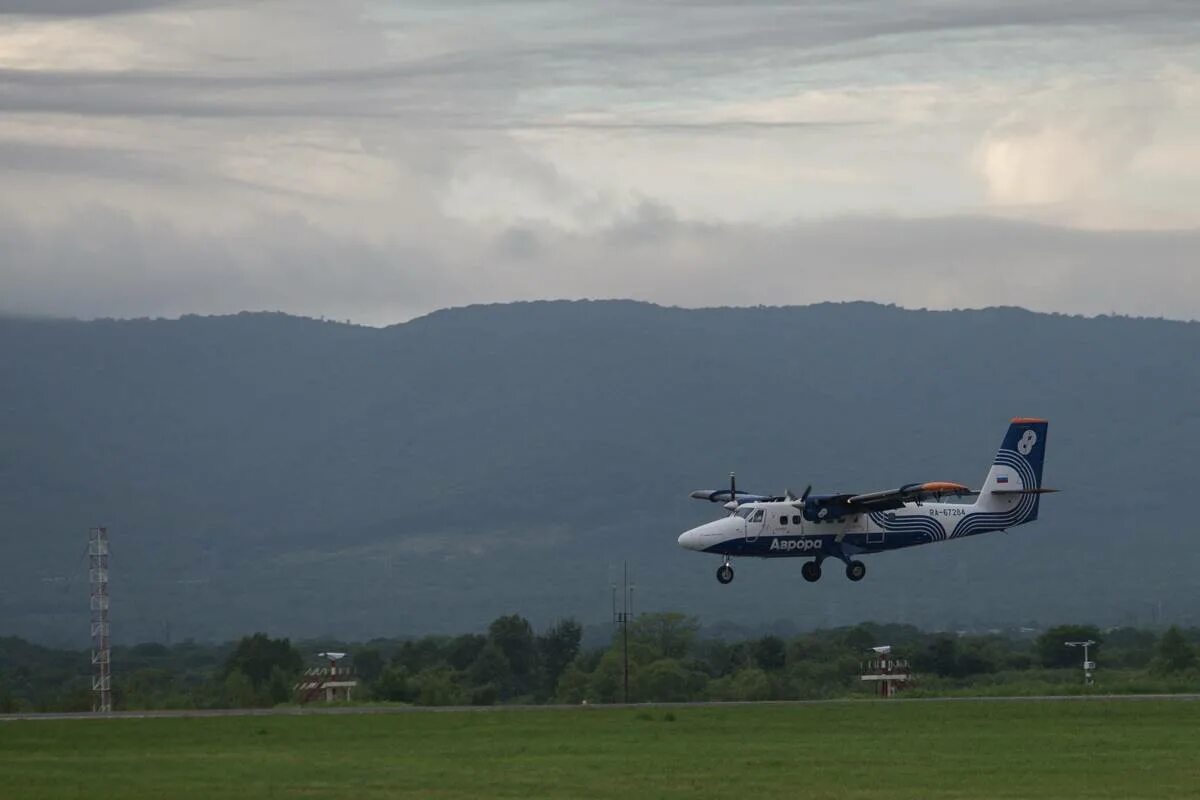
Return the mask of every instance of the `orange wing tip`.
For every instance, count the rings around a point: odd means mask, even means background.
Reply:
[[[1011,424],[1022,424],[1043,423],[1047,423],[1047,419],[1023,417],[1016,417],[1011,420]]]
[[[928,482],[921,485],[920,489],[924,491],[939,492],[962,491],[970,491],[969,487],[959,484],[951,482]]]

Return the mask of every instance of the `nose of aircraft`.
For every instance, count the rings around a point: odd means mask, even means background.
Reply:
[[[703,540],[713,533],[712,526],[712,522],[699,527],[688,530],[681,534],[678,538],[679,545],[687,549],[696,550],[702,550],[709,544]]]

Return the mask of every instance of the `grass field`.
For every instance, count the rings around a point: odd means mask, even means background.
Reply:
[[[382,715],[27,721],[0,723],[0,796],[8,798],[380,798],[691,798],[720,797],[775,798],[1200,798],[1200,703],[1147,701],[842,703],[825,705],[628,709],[523,710]]]

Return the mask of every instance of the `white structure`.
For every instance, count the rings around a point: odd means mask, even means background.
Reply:
[[[1085,641],[1072,641],[1064,642],[1065,646],[1074,647],[1082,646],[1084,650],[1083,664],[1082,665],[1084,673],[1084,682],[1087,687],[1093,685],[1093,673],[1096,668],[1096,662],[1090,660],[1089,655],[1089,647],[1097,643],[1093,640]]]
[[[294,687],[301,702],[326,701],[324,702],[347,701],[352,700],[352,691],[357,685],[357,681],[350,678],[352,672],[351,668],[339,668],[338,664],[347,654],[343,652],[323,652],[318,655],[329,660],[329,667],[311,668],[305,671],[303,680]]]
[[[891,697],[912,678],[907,660],[893,657],[891,645],[870,648],[876,656],[864,663],[863,668],[862,681],[877,682],[879,697],[884,698]]]
[[[88,546],[89,566],[91,633],[92,647],[91,659],[93,667],[92,689],[94,694],[93,711],[103,713],[112,712],[111,681],[111,656],[109,620],[108,565],[109,546],[106,527],[90,528]]]

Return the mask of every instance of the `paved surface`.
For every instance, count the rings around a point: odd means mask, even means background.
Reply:
[[[993,697],[894,698],[887,700],[857,699],[788,701],[719,702],[618,704],[609,704],[586,706],[570,705],[450,706],[360,706],[308,707],[292,706],[263,709],[232,709],[119,711],[105,715],[89,712],[37,713],[0,715],[0,722],[27,720],[82,720],[117,719],[294,716],[393,714],[465,712],[477,713],[591,709],[698,708],[750,706],[801,706],[873,703],[934,703],[957,702],[977,703],[1000,702],[1147,701],[1200,701],[1200,694],[1143,694],[1139,695],[1093,695]]]

